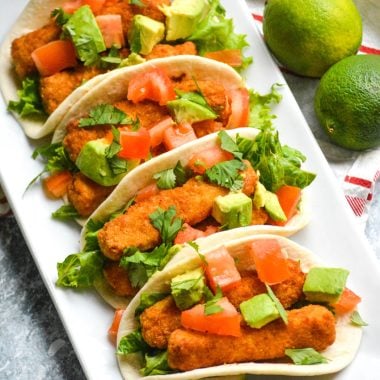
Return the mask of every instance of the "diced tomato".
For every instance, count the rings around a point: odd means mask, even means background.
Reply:
[[[220,306],[223,310],[214,314],[208,315],[205,314],[205,308],[204,304],[199,304],[188,310],[186,310],[181,313],[181,324],[186,328],[202,332],[220,335],[224,335],[238,337],[241,335],[240,324],[241,320],[241,316],[237,311],[234,306],[230,303],[226,297],[224,297],[217,301],[216,305]]]
[[[233,155],[229,152],[223,150],[218,146],[212,147],[193,154],[190,159],[187,166],[195,172],[195,173],[202,174],[208,169],[212,167],[218,163],[232,159]]]
[[[158,102],[161,105],[166,105],[168,101],[176,99],[176,96],[173,84],[169,77],[164,70],[157,68],[153,68],[142,73],[135,75],[130,81],[128,87],[128,93],[127,98],[133,102],[136,103],[146,99]]]
[[[233,67],[240,67],[242,64],[242,55],[240,50],[238,49],[226,49],[224,50],[215,51],[211,52],[207,52],[204,56],[207,58],[215,60],[221,62],[225,63]]]
[[[53,174],[43,180],[43,184],[46,194],[51,198],[57,199],[63,197],[67,192],[67,188],[70,183],[72,179],[72,174],[68,170],[64,170]]]
[[[344,314],[352,311],[356,308],[357,304],[361,302],[361,298],[348,288],[345,288],[341,296],[338,301],[334,304],[332,305],[334,308],[336,313],[339,314]]]
[[[231,289],[237,286],[241,280],[241,277],[236,267],[234,260],[228,252],[226,248],[224,246],[207,253],[205,257],[207,263],[205,266],[205,272],[210,286],[215,293],[219,286],[223,292]]]
[[[118,309],[116,310],[115,311],[113,321],[108,331],[108,334],[111,340],[115,345],[116,343],[117,334],[119,327],[120,323],[124,310],[122,309]]]
[[[70,67],[74,67],[77,63],[75,48],[72,42],[67,40],[56,40],[42,46],[36,49],[32,52],[31,56],[41,76],[49,76],[54,74],[62,70]]]
[[[145,128],[140,128],[136,131],[132,131],[127,128],[120,128],[120,141],[121,149],[119,153],[118,152],[118,157],[126,159],[144,159],[148,156],[150,149],[150,136],[148,130]]]
[[[284,185],[276,192],[279,202],[287,218],[287,221],[283,222],[270,221],[271,224],[283,226],[296,214],[297,210],[297,206],[301,198],[301,190],[299,187]]]
[[[250,252],[253,256],[254,261],[259,279],[263,282],[270,284],[277,284],[287,279],[291,274],[288,267],[288,260],[283,253],[277,240],[273,239],[256,239],[250,245]]]
[[[173,119],[169,116],[168,116],[156,124],[151,128],[150,127],[149,132],[151,139],[151,147],[155,147],[159,145],[163,142],[163,138],[165,130],[169,127],[173,125],[174,123]]]
[[[138,192],[134,200],[136,202],[140,202],[149,198],[154,195],[158,194],[160,190],[157,185],[156,183],[151,183],[153,184],[148,185],[139,191]]]
[[[89,5],[93,13],[97,14],[100,11],[103,6],[105,2],[105,0],[72,0],[74,1],[69,1],[64,3],[62,6],[64,12],[71,14],[73,13],[82,6],[85,5]]]
[[[96,17],[96,21],[101,31],[105,44],[107,48],[111,48],[113,46],[120,48],[125,45],[125,43],[122,24],[122,20],[121,15],[111,14],[105,15],[100,15]]]
[[[228,121],[227,128],[231,129],[235,128],[244,127],[248,127],[249,117],[249,92],[245,87],[240,89],[234,89],[229,91],[229,94],[231,113]]]
[[[191,124],[184,122],[178,125],[166,128],[163,134],[163,141],[164,145],[167,150],[171,150],[180,146],[186,143],[197,139],[197,138]]]
[[[181,230],[178,233],[174,241],[175,244],[182,244],[187,242],[196,240],[197,238],[204,237],[205,233],[201,230],[194,228],[188,224],[184,223]]]

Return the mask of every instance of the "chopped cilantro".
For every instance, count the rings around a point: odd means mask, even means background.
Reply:
[[[53,211],[52,216],[54,219],[65,220],[72,220],[80,217],[80,216],[75,208],[71,205],[63,205],[58,209],[54,212]]]
[[[39,82],[38,78],[28,77],[22,81],[22,87],[17,93],[19,100],[17,101],[10,101],[8,105],[8,110],[18,113],[21,117],[25,117],[31,115],[45,115],[43,108],[41,98],[39,92]]]
[[[71,16],[72,15],[67,13],[62,9],[64,8],[55,8],[51,13],[51,17],[55,19],[56,24],[61,27],[65,24],[67,23]]]
[[[138,6],[138,7],[142,8],[146,6],[141,0],[129,0],[129,4]]]
[[[181,229],[183,223],[182,219],[176,217],[176,210],[174,206],[170,206],[168,210],[163,210],[159,208],[153,213],[149,215],[150,220],[153,226],[160,232],[161,238],[164,244],[172,244],[176,236]]]
[[[228,152],[232,154],[236,159],[241,160],[243,156],[243,152],[240,152],[239,148],[235,141],[224,131],[220,131],[218,134],[221,143],[221,147],[223,150]]]
[[[312,348],[302,348],[300,349],[285,349],[285,355],[289,356],[296,365],[308,365],[326,363],[328,362],[328,360],[318,352]]]
[[[276,296],[269,285],[267,284],[265,284],[268,294],[272,301],[274,302],[279,313],[281,318],[286,325],[288,324],[288,319],[287,314],[284,308],[281,303]]]
[[[130,125],[135,123],[135,121],[129,117],[121,110],[109,104],[101,104],[94,107],[90,110],[88,118],[81,118],[79,123],[79,127],[85,127],[99,125],[115,125],[126,124]]]
[[[245,166],[244,163],[239,160],[234,159],[227,161],[221,162],[206,170],[205,174],[209,181],[220,186],[225,187],[233,191],[239,191],[243,186],[243,179],[240,173],[240,170],[244,169]]]
[[[211,291],[206,287],[205,288],[205,294],[208,301],[205,303],[204,312],[205,315],[210,315],[218,313],[223,311],[224,310],[221,306],[217,304],[218,302],[223,296],[222,292],[219,286],[218,285],[217,290],[215,295],[212,295]]]
[[[157,180],[157,185],[159,189],[171,189],[177,186],[183,185],[187,180],[189,176],[188,172],[185,167],[184,168],[179,160],[174,168],[165,170],[155,174],[153,178]]]

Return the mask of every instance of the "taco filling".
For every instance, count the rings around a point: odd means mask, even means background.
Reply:
[[[176,0],[172,2],[168,0],[144,0],[138,1],[116,0],[95,0],[63,1],[61,7],[51,10],[50,20],[43,26],[17,38],[11,43],[11,55],[15,71],[22,85],[19,95],[20,101],[10,101],[9,108],[24,117],[40,113],[51,115],[68,95],[83,83],[100,74],[116,68],[137,64],[152,59],[177,55],[198,55],[207,56],[211,53],[210,58],[223,61],[238,69],[246,66],[251,60],[243,56],[242,50],[247,44],[243,35],[234,34],[232,20],[225,18],[225,11],[218,0]],[[36,17],[40,6],[37,1],[35,7],[30,17]]]
[[[83,253],[71,255],[62,263],[58,265],[59,277],[57,283],[64,286],[80,286],[77,280],[87,273],[84,285],[88,285],[88,265],[93,265],[96,259],[98,269],[115,295],[122,296],[133,296],[155,271],[162,269],[178,250],[178,245],[221,231],[255,225],[266,225],[284,226],[300,213],[299,206],[302,194],[302,189],[313,181],[315,174],[300,169],[300,162],[291,164],[292,158],[276,157],[275,149],[279,155],[282,149],[277,134],[269,131],[259,133],[256,138],[241,137],[238,133],[235,139],[231,138],[226,131],[220,131],[213,144],[204,149],[192,150],[191,156],[186,160],[179,160],[176,165],[155,173],[145,187],[141,188],[131,199],[127,199],[123,210],[108,216],[108,220],[90,220],[85,228],[87,232],[86,239],[87,243]],[[91,257],[91,264],[84,261],[80,268],[71,266],[73,257]],[[298,158],[299,152],[287,147],[287,153]],[[91,266],[91,277],[95,277],[94,266]]]
[[[102,202],[127,173],[137,165],[151,158],[216,131],[250,126],[250,112],[256,112],[256,108],[268,108],[268,103],[276,101],[277,94],[273,88],[271,95],[261,97],[252,91],[243,88],[226,89],[222,83],[204,79],[198,81],[190,72],[179,77],[171,77],[162,69],[155,67],[133,76],[120,100],[112,104],[99,104],[90,109],[88,113],[70,121],[66,128],[66,134],[61,142],[37,149],[36,153],[47,159],[46,171],[51,173],[44,181],[45,188],[50,196],[59,198],[66,195],[71,207],[65,206],[53,215],[58,218],[75,217],[87,218]],[[58,182],[58,192],[55,186]]]
[[[322,352],[335,343],[341,318],[352,313],[361,299],[346,287],[347,269],[313,266],[309,268],[303,264],[304,257],[288,256],[289,247],[283,248],[277,238],[267,235],[242,244],[240,248],[223,246],[209,250],[199,258],[198,265],[189,264],[189,269],[172,269],[172,273],[155,285],[155,292],[149,292],[149,282],[140,296],[140,304],[136,303],[124,313],[124,320],[119,331],[117,352],[122,363],[128,363],[129,354],[142,353],[139,361],[134,360],[132,366],[140,365],[140,374],[144,376],[167,374],[236,363],[258,362],[293,363],[302,365],[326,363],[330,361]],[[124,333],[134,325],[139,327],[135,330]],[[134,378],[129,370],[127,378]],[[217,374],[211,371],[206,374],[210,376]],[[194,378],[205,377],[198,373]],[[349,307],[342,308],[348,301]],[[115,326],[109,333],[114,334]],[[135,318],[134,324],[129,320]]]

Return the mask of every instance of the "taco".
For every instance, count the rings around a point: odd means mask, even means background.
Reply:
[[[177,255],[179,245],[194,239],[201,248],[204,242],[218,242],[255,233],[271,233],[289,236],[302,228],[309,222],[309,213],[305,204],[304,188],[312,182],[315,174],[300,169],[300,152],[280,145],[277,133],[249,128],[240,128],[206,136],[191,144],[187,144],[154,160],[149,161],[130,172],[101,206],[91,215],[82,232],[82,252],[67,257],[63,263],[58,264],[58,285],[72,287],[94,285],[107,302],[116,308],[125,307],[130,299],[155,271],[160,270],[170,261],[175,262],[181,257]]]
[[[272,235],[250,235],[243,238],[215,245],[205,245],[203,249],[186,246],[180,254],[187,258],[155,274],[130,303],[121,318],[117,336],[119,367],[124,378],[130,380],[148,377],[154,379],[194,379],[243,374],[310,376],[337,372],[349,364],[353,359],[359,347],[362,333],[356,307],[361,298],[345,286],[349,271],[342,268],[325,267],[317,257],[303,247],[283,237]]]
[[[54,0],[50,1],[38,0],[31,0],[9,33],[1,48],[1,59],[0,86],[6,101],[29,137],[37,139],[51,133],[72,105],[84,95],[95,85],[102,80],[102,74],[120,67],[137,64],[152,59],[176,55],[201,55],[223,61],[238,69],[244,68],[251,60],[243,56],[242,51],[247,44],[244,36],[235,33],[232,20],[226,17],[224,8],[219,4],[219,0],[144,0],[138,1],[116,0],[84,0],[72,1]]]
[[[201,57],[191,56],[179,56],[152,60],[136,66],[124,68],[105,74],[107,78],[98,83],[69,110],[56,128],[51,145],[36,150],[49,161],[46,166],[51,175],[44,182],[50,193],[60,196],[65,195],[71,207],[66,206],[53,215],[57,217],[75,216],[84,220],[101,204],[126,174],[138,164],[155,157],[217,130],[248,126],[250,107],[253,101],[252,110],[260,109],[275,99],[276,94],[260,97],[254,92],[247,89],[241,77],[228,65]],[[271,118],[267,113],[262,112],[260,118]]]

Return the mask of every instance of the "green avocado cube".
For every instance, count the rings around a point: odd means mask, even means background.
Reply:
[[[306,277],[305,282],[303,287],[303,291],[307,299],[311,302],[326,302],[331,304],[338,301],[345,287],[349,271],[345,269],[339,268],[314,267],[310,269]]]
[[[116,175],[113,173],[106,156],[106,151],[109,146],[103,139],[96,139],[98,140],[93,140],[86,143],[81,150],[77,158],[75,163],[78,168],[86,177],[103,186],[112,186],[118,184],[126,173],[126,172]]]
[[[189,37],[194,31],[198,22],[205,16],[209,9],[209,4],[207,0],[173,0],[170,6],[163,5],[162,7],[159,7],[166,17],[166,41],[172,41]]]
[[[252,216],[252,199],[243,193],[231,193],[225,196],[218,196],[215,200],[213,205],[212,214],[215,220],[219,222],[223,226],[225,226],[229,229],[247,226],[251,224]]]
[[[134,15],[132,25],[128,34],[128,39],[132,52],[145,55],[150,53],[155,45],[159,42],[164,38],[165,29],[165,25],[160,22],[143,15]]]
[[[240,310],[244,319],[249,326],[253,328],[260,328],[272,321],[280,317],[277,307],[268,294],[264,293],[256,296],[240,304]]]
[[[254,193],[253,202],[253,206],[258,209],[264,207],[265,203],[266,195],[267,190],[265,189],[264,185],[259,182],[257,182]]]
[[[177,123],[186,122],[192,123],[207,120],[215,119],[218,115],[210,109],[197,103],[187,99],[177,99],[168,102],[167,105],[171,112],[174,113],[174,117]]]
[[[203,271],[200,267],[184,274],[174,277],[171,281],[171,293],[177,306],[181,310],[185,310],[189,308],[200,301],[203,296],[205,284],[205,279]]]

